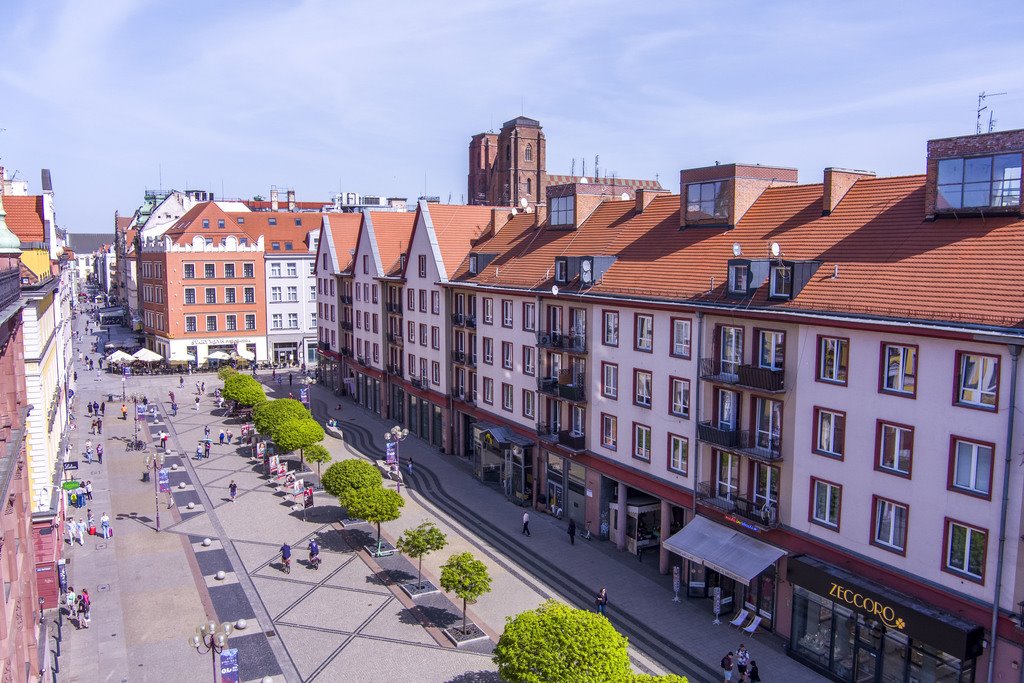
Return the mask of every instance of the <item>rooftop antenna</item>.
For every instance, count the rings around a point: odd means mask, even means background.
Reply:
[[[1000,96],[1008,94],[1007,92],[989,93],[983,91],[978,94],[978,104],[976,114],[976,134],[982,134],[982,112],[988,109],[987,105],[983,104],[986,98]],[[994,121],[990,116],[989,132],[991,132]]]
[[[571,176],[575,176],[575,171],[576,161],[575,157],[573,157],[571,167]]]
[[[582,177],[586,177],[585,164],[585,158],[581,159],[582,165],[581,175]]]
[[[997,121],[993,115],[995,113],[990,110],[988,128],[987,132],[992,133],[994,129],[995,124]]]

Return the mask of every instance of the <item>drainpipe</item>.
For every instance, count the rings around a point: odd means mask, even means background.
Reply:
[[[1006,526],[1010,492],[1010,480],[1012,457],[1013,429],[1014,425],[1018,363],[1021,347],[1016,345],[1008,345],[1011,358],[1010,390],[1003,477],[1003,487],[1000,514],[1000,520],[997,559],[991,627],[991,646],[989,650],[988,682],[992,683],[994,674],[997,638],[997,634],[1006,534]]]
[[[695,393],[695,412],[698,424],[700,420],[702,404],[701,400],[702,390],[702,383],[700,379],[700,365],[703,354],[703,336],[704,312],[697,311],[697,346],[696,350],[697,370],[697,379]],[[694,460],[694,482],[692,492],[692,512],[694,517],[696,516],[697,496],[697,490],[700,479],[700,444],[699,431],[695,434],[696,456]]]

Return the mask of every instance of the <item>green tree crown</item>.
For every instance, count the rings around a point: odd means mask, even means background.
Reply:
[[[416,527],[407,530],[401,535],[396,544],[397,548],[410,557],[418,560],[417,586],[422,585],[422,560],[424,556],[432,552],[443,549],[448,543],[446,535],[432,522],[426,521]]]
[[[294,419],[311,418],[311,414],[302,403],[294,399],[285,398],[272,400],[266,402],[253,411],[253,423],[259,433],[265,435],[271,435],[278,426],[284,422]]]
[[[304,449],[323,440],[325,436],[323,428],[313,419],[308,417],[297,419],[290,419],[278,425],[271,434],[271,438],[282,452],[289,452]]]
[[[365,460],[355,459],[345,459],[328,467],[323,476],[321,482],[326,492],[339,498],[345,507],[344,499],[350,489],[378,488],[382,486],[382,475],[378,468]]]
[[[235,401],[243,406],[255,406],[267,401],[263,387],[258,382],[247,375],[237,373],[228,377],[224,383],[223,395],[226,399]]]
[[[466,605],[468,601],[475,600],[491,590],[491,578],[485,564],[468,552],[453,554],[442,568],[440,579],[441,587],[448,592],[452,592],[463,600],[463,633],[465,633],[467,620],[466,611]]]

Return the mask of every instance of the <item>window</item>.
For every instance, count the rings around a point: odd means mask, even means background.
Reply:
[[[298,293],[298,286],[287,286],[287,300],[292,302],[296,302],[299,300]]]
[[[271,317],[271,329],[283,329],[283,314],[279,313],[274,313]]]
[[[256,318],[255,314],[245,314],[245,330],[255,330],[256,326]]]
[[[243,263],[243,278],[251,278],[255,277],[254,272],[254,263]]]
[[[483,322],[486,324],[493,324],[493,298],[483,298]]]
[[[216,288],[205,288],[205,304],[216,304]]]
[[[310,325],[309,325],[311,329],[317,327],[317,313],[315,312],[311,312],[310,315]]]
[[[748,265],[731,265],[729,268],[729,293],[734,294],[747,294],[748,270]]]
[[[421,279],[426,277],[426,255],[418,255],[418,274]]]
[[[488,337],[482,338],[483,358],[484,363],[489,364],[493,364],[493,340]]]
[[[950,472],[950,489],[988,498],[991,494],[993,455],[993,445],[971,441],[956,437],[952,437]]]
[[[606,414],[602,414],[601,419],[601,445],[611,450],[615,450],[617,446],[617,416]]]
[[[302,225],[302,218],[297,216],[294,220],[294,222],[296,227],[301,227]]]
[[[416,299],[415,290],[411,288],[407,290],[407,311],[415,311],[415,303]]]
[[[210,220],[208,219],[203,219],[202,222],[202,226],[205,230],[210,228]]]
[[[424,347],[426,347],[428,342],[427,337],[427,324],[419,324],[418,328],[419,332],[419,344]]]
[[[232,304],[236,303],[236,290],[234,287],[230,287],[224,289],[225,297],[225,303]]]
[[[722,181],[695,183],[687,185],[686,221],[696,221],[714,218],[727,219],[727,196],[722,193]]]
[[[502,367],[509,370],[513,369],[513,344],[510,342],[502,342]]]
[[[523,355],[523,371],[524,375],[533,376],[536,374],[535,361],[535,349],[531,346],[523,345],[522,349]]]
[[[270,268],[271,272],[270,273],[271,277],[275,277],[276,278],[281,277],[281,264],[278,262],[272,262]]]
[[[535,395],[533,391],[524,389],[522,392],[522,413],[524,417],[532,419],[535,418]]]
[[[568,270],[567,265],[567,261],[563,259],[556,259],[555,264],[555,281],[558,283],[567,283],[567,274]]]
[[[756,449],[768,451],[775,453],[779,451],[781,444],[782,402],[763,398],[756,398],[755,402],[756,418]]]
[[[840,458],[844,457],[845,447],[845,413],[821,408],[815,408],[815,422],[814,453]]]
[[[255,303],[255,289],[251,287],[245,287],[244,290],[244,303]]]
[[[196,304],[195,290],[194,288],[186,288],[184,291],[184,304]]]
[[[687,477],[688,465],[688,439],[674,434],[669,434],[668,445],[668,468],[673,471]]]
[[[999,373],[999,361],[998,357],[967,353],[958,353],[957,403],[967,406],[995,410],[997,406],[998,383]]]
[[[235,264],[231,263],[223,263],[224,273],[224,278],[235,278]]]
[[[648,371],[634,370],[634,403],[639,406],[647,408],[651,408],[652,377],[652,373]]]
[[[885,549],[900,553],[905,553],[908,515],[908,507],[892,501],[875,496],[874,500],[873,543]]]
[[[293,262],[288,262],[286,265],[286,269],[287,277],[292,278],[297,277],[297,263]],[[286,243],[286,247],[290,249],[290,243]]]
[[[965,575],[969,578],[980,581],[984,578],[987,541],[987,532],[983,530],[946,518],[946,553],[945,569],[954,573]]]
[[[536,331],[536,308],[534,303],[523,303],[523,331]]]
[[[1021,153],[979,157],[947,159],[940,160],[938,164],[936,209],[941,211],[965,208],[984,208],[1015,207],[1020,205],[1021,170]]]
[[[433,361],[431,369],[432,373],[432,383],[435,385],[440,385],[440,375],[441,377],[440,363],[437,361]],[[374,343],[375,361],[376,359],[376,354],[378,349],[378,345]]]
[[[682,358],[689,359],[691,350],[691,321],[687,319],[672,318],[672,325],[671,355]]]
[[[281,302],[283,297],[282,296],[282,287],[278,286],[272,286],[271,289],[271,302]]]
[[[770,297],[788,298],[792,296],[792,268],[784,265],[773,265],[771,269],[770,278]]]
[[[649,462],[651,457],[651,427],[634,422],[633,427],[633,450],[632,454],[634,458]]]
[[[483,377],[483,401],[488,404],[493,404],[493,379],[488,377]]]
[[[812,522],[835,530],[839,529],[842,487],[827,481],[811,478],[812,493],[810,518]]]
[[[617,399],[618,395],[618,364],[602,362],[602,395],[608,398]]]
[[[273,226],[277,225],[277,218],[275,217],[269,217],[268,222],[269,225]]]
[[[818,336],[818,368],[817,379],[820,381],[846,385],[848,376],[848,363],[849,341],[844,338]]]
[[[603,344],[617,347],[619,342],[619,313],[616,311],[603,311]]]
[[[533,160],[533,156],[532,145],[527,144],[525,148],[524,157],[525,161],[529,162]]]
[[[214,315],[207,315],[206,318],[206,331],[217,331],[217,317]]]
[[[912,462],[913,428],[903,425],[892,424],[879,421],[878,426],[878,450],[877,469],[904,476],[909,477],[911,473]]]
[[[372,304],[379,304],[379,292],[377,284],[373,284],[371,288],[372,296]]]
[[[720,373],[727,376],[738,376],[738,370],[743,358],[743,328],[727,326],[720,327],[718,343],[719,349]]]
[[[574,223],[574,196],[566,196],[562,197],[550,197],[550,224],[553,226],[570,225]]]
[[[197,332],[197,321],[196,316],[185,316],[185,328],[186,332]]]
[[[670,378],[670,393],[669,410],[670,414],[687,419],[690,417],[690,384],[688,380],[677,378]]]
[[[771,370],[782,370],[784,366],[784,344],[785,336],[784,332],[765,330],[760,330],[758,333],[758,367]]]
[[[510,300],[502,300],[501,304],[502,308],[502,326],[506,328],[513,328],[513,302]]]
[[[215,268],[215,264],[209,263],[204,264],[204,278],[210,279],[216,277]]]
[[[635,314],[635,349],[639,351],[651,352],[653,348],[653,316],[647,315]]]
[[[431,294],[431,310],[432,314],[436,315],[440,315],[440,293],[434,290]]]
[[[298,320],[298,313],[293,312],[288,314],[288,329],[296,329],[299,327]]]
[[[917,346],[888,344],[882,343],[882,391],[897,394],[907,395],[912,397],[916,395]]]
[[[714,414],[716,418],[715,422],[717,428],[721,430],[732,431],[736,430],[738,419],[738,393],[733,391],[722,389],[716,389],[716,406],[717,410]]]
[[[234,314],[226,314],[226,322],[225,329],[229,331],[233,331],[237,330],[237,316]]]
[[[315,301],[317,296],[316,285],[310,285],[309,290],[309,301]]]
[[[513,412],[513,385],[506,383],[502,383],[502,408],[510,412]]]
[[[469,273],[474,275],[478,273],[478,256],[475,254],[471,254],[469,258]]]
[[[421,289],[418,294],[419,311],[425,313],[427,310],[427,290]]]
[[[415,343],[416,337],[416,329],[414,321],[407,321],[407,340],[411,343]]]

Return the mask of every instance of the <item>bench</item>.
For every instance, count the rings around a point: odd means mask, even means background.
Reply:
[[[394,469],[384,460],[376,460],[375,462],[379,469],[381,469],[383,475],[389,479],[404,484],[404,483],[400,469]]]

